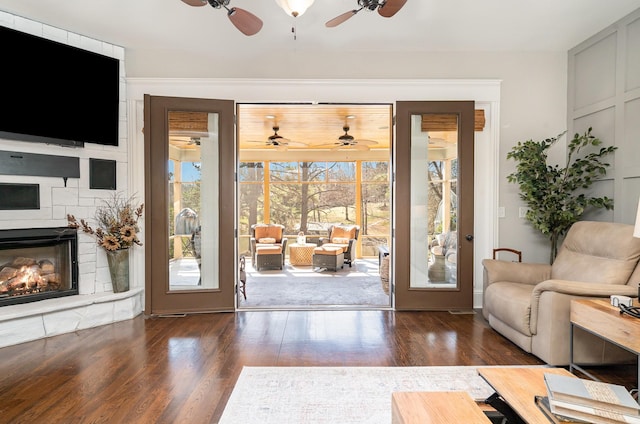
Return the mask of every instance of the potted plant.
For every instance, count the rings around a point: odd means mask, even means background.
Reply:
[[[142,216],[144,205],[134,206],[134,197],[124,198],[120,193],[116,193],[110,199],[104,200],[102,204],[97,207],[94,217],[97,226],[95,230],[83,218],[79,221],[72,215],[67,215],[68,224],[70,228],[79,229],[96,237],[98,246],[104,248],[107,256],[113,287],[115,293],[129,290],[129,264],[128,249],[135,245],[142,245],[137,236],[140,230],[138,220]]]
[[[520,197],[528,207],[526,218],[533,226],[549,238],[551,246],[550,263],[554,261],[557,254],[558,242],[571,226],[581,218],[587,207],[613,209],[613,199],[606,197],[591,197],[586,192],[596,180],[604,176],[609,163],[604,162],[604,157],[615,151],[617,147],[599,147],[602,141],[591,134],[593,128],[589,128],[583,135],[576,133],[568,144],[566,165],[562,168],[558,165],[547,165],[547,150],[566,133],[541,141],[532,141],[518,142],[507,155],[507,159],[513,159],[517,162],[516,171],[507,176],[508,182],[520,184]]]

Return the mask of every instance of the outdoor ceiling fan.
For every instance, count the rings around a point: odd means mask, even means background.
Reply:
[[[326,27],[336,27],[358,13],[362,10],[373,11],[377,9],[380,16],[388,18],[394,16],[405,4],[407,0],[358,0],[357,2],[359,7],[358,9],[354,9],[344,13],[326,22]]]
[[[227,7],[231,0],[181,0],[185,3],[191,6],[198,7],[208,4],[217,9],[224,7],[227,11],[227,15],[234,26],[244,34],[248,36],[254,35],[260,31],[263,25],[262,20],[253,14],[243,9],[234,7],[230,8]]]
[[[359,139],[355,139],[352,135],[348,134],[350,128],[346,123],[343,127],[344,134],[339,137],[337,142],[317,147],[325,147],[334,146],[329,150],[338,150],[342,149],[351,148],[358,150],[366,151],[370,150],[370,146],[379,144],[378,142],[371,140]]]
[[[268,147],[274,147],[280,151],[286,151],[289,146],[304,147],[308,144],[301,142],[293,141],[283,137],[278,134],[279,126],[275,125],[272,128],[274,134],[268,137],[267,141],[246,141],[249,143],[261,143]]]
[[[172,144],[179,148],[192,148],[188,146],[201,146],[201,139],[209,136],[208,132],[196,131],[169,131],[169,138]]]
[[[443,149],[451,146],[452,144],[453,143],[449,143],[444,139],[440,138],[436,138],[429,136],[428,139],[428,147],[431,149]]]

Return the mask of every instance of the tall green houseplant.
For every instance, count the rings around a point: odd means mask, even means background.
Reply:
[[[591,134],[592,128],[581,135],[576,133],[568,145],[568,155],[565,167],[547,164],[547,151],[565,133],[539,142],[531,140],[517,143],[507,155],[507,159],[513,159],[517,162],[516,171],[507,176],[508,182],[520,184],[520,197],[527,205],[526,219],[537,229],[549,238],[551,246],[550,263],[554,261],[557,254],[559,240],[575,222],[579,221],[587,207],[613,209],[613,199],[606,197],[590,197],[584,193],[596,180],[604,176],[609,165],[603,159],[618,148],[613,146],[596,148],[603,142]]]

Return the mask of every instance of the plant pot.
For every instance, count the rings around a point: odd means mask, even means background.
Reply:
[[[129,249],[120,249],[122,250],[106,251],[110,274],[114,293],[125,292],[129,290]]]

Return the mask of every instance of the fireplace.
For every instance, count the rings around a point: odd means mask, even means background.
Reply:
[[[66,227],[56,227],[54,228],[40,228],[0,230],[0,307],[78,294],[77,231]]]

